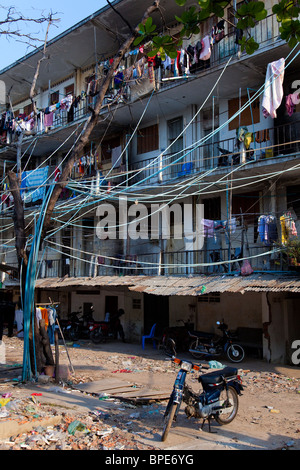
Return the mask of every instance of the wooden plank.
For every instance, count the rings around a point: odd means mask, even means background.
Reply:
[[[106,379],[108,380],[104,380],[86,383],[78,384],[75,385],[75,388],[81,391],[89,392],[92,393],[103,392],[107,393],[112,392],[117,389],[127,388],[129,387],[133,387],[133,383],[132,385],[127,383],[127,384],[123,381],[116,379]]]
[[[127,384],[117,379],[108,379],[99,381],[86,383],[82,384],[78,384],[74,387],[83,392],[98,394],[105,393],[109,396],[114,398],[137,403],[142,402],[148,402],[152,400],[157,400],[169,398],[170,394],[170,390],[163,391],[157,390],[153,390],[145,388],[138,387],[135,385]]]

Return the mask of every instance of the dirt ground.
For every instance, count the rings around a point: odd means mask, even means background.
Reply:
[[[6,365],[0,368],[5,373],[0,374],[0,397],[9,397],[10,403],[19,403],[14,411],[6,406],[0,407],[0,424],[13,419],[29,418],[29,402],[41,416],[63,416],[63,423],[52,428],[51,439],[48,427],[0,439],[0,450],[11,449],[50,449],[75,450],[79,449],[152,450],[234,450],[300,450],[300,368],[269,364],[264,361],[249,358],[237,366],[245,388],[240,400],[237,418],[229,426],[220,426],[214,422],[210,434],[206,425],[201,431],[201,420],[187,419],[182,405],[177,422],[172,427],[166,442],[161,442],[162,418],[167,398],[151,400],[147,403],[139,404],[91,393],[73,390],[80,386],[119,380],[130,386],[167,394],[171,393],[177,369],[160,349],[153,349],[149,342],[143,350],[140,344],[130,344],[117,341],[96,345],[87,340],[67,344],[67,351],[62,343],[59,347],[59,362],[72,372],[64,378],[64,383],[57,384],[51,378],[45,383],[20,384],[21,369],[7,370],[22,364],[23,340],[16,337],[3,337],[6,348]],[[196,374],[191,374],[188,380],[196,391],[199,387]],[[83,424],[72,433],[68,427],[75,422]],[[225,365],[233,365],[218,357],[219,362]],[[180,358],[193,359],[187,354],[180,354]]]

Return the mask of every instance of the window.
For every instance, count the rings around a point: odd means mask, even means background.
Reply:
[[[234,16],[235,8],[233,7],[229,7],[227,11],[228,23],[228,34],[233,34],[235,31],[235,14]],[[246,1],[241,1],[236,4],[236,11],[240,9],[242,6],[243,5],[247,3]]]
[[[33,110],[33,105],[32,103],[26,106],[24,106],[24,114],[27,116],[29,116]]]
[[[74,95],[74,84],[72,84],[66,87],[65,88],[65,96],[70,95]]]
[[[170,153],[175,154],[168,160],[168,164],[171,164],[171,177],[177,176],[182,167],[182,159],[180,163],[172,163],[178,160],[182,156],[183,144],[183,133],[182,135],[183,127],[183,117],[178,117],[167,122],[168,128],[168,141],[170,148]]]
[[[205,219],[214,220],[220,220],[221,218],[221,200],[220,196],[215,198],[209,198],[204,200],[204,217]]]
[[[55,91],[57,92],[51,93],[50,97],[50,101],[51,105],[57,104],[59,101],[59,91]]]
[[[242,126],[248,126],[260,122],[260,107],[259,98],[258,98],[238,116],[233,120],[229,124],[229,130],[234,130]],[[231,118],[248,100],[248,95],[244,95],[239,100],[239,97],[229,100],[228,105],[228,117]],[[252,107],[252,113],[250,112]]]
[[[259,197],[259,192],[252,192],[254,193],[233,194],[232,199],[232,215],[238,219],[241,219],[241,214],[243,217],[243,221],[248,224],[252,224],[256,225],[259,215],[260,210]]]
[[[120,136],[118,136],[105,140],[101,145],[101,160],[106,163],[111,161],[112,155],[112,149],[119,147],[121,145],[121,141]]]
[[[198,302],[206,302],[204,303],[218,302],[219,304],[220,300],[220,293],[209,293],[211,294],[206,294],[199,296],[198,297]]]
[[[287,209],[293,208],[294,212],[295,212],[297,217],[300,217],[300,189],[299,185],[297,186],[290,186],[286,188],[287,194]]]
[[[159,147],[159,141],[158,124],[155,124],[155,125],[144,128],[139,131],[137,137],[137,154],[141,154],[153,151],[158,149]]]
[[[135,309],[141,309],[141,299],[134,299],[136,298],[132,299],[132,308]]]

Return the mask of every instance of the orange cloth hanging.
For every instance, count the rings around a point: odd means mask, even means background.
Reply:
[[[41,312],[42,319],[46,320],[45,321],[45,329],[47,330],[49,322],[48,317],[48,313],[47,308],[40,308]]]

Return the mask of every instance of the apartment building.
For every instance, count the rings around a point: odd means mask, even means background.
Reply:
[[[300,81],[298,47],[291,50],[281,38],[270,0],[266,5],[268,16],[250,31],[261,47],[250,56],[240,50],[237,39],[240,33],[233,25],[231,8],[227,9],[225,20],[213,17],[201,26],[200,33],[185,40],[176,59],[148,56],[149,44],[134,45],[124,56],[105,97],[100,115],[88,145],[75,165],[68,185],[62,193],[53,214],[53,226],[41,249],[36,294],[37,302],[59,301],[61,317],[81,307],[87,310],[93,305],[96,319],[104,319],[106,313],[125,308],[124,327],[128,338],[138,341],[156,322],[159,330],[189,320],[197,330],[215,331],[215,321],[224,319],[231,329],[244,328],[248,335],[260,334],[256,341],[266,360],[290,363],[293,341],[300,338],[300,324],[296,314],[299,297],[299,268],[282,249],[298,237],[300,212],[299,157],[300,101],[298,97]],[[94,106],[103,80],[114,55],[128,33],[127,24],[109,7],[105,7],[49,42],[37,83],[36,105],[39,113],[34,117],[29,93],[35,68],[42,51],[36,50],[0,72],[0,76],[9,91],[9,105],[2,113],[0,163],[2,172],[1,235],[1,262],[9,267],[2,273],[2,291],[18,299],[18,281],[13,275],[16,262],[12,216],[13,202],[7,183],[6,173],[16,165],[18,135],[22,133],[22,192],[25,209],[25,220],[31,230],[48,187],[55,183]],[[266,111],[266,82],[270,64],[281,66],[280,85],[281,100],[273,114]],[[143,16],[145,5],[135,2],[135,9],[130,9],[133,0],[114,1],[115,8],[134,26]],[[165,25],[171,35],[178,35],[179,25],[173,20],[181,11],[173,0],[161,0]],[[154,22],[160,25],[160,13],[154,13]]]

